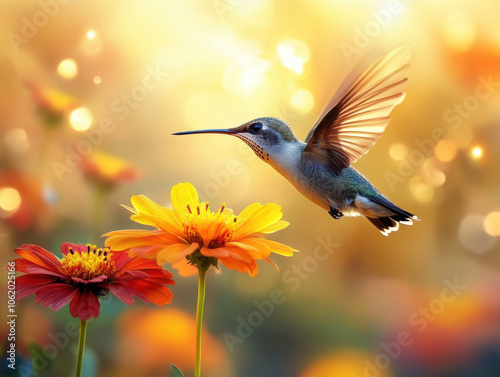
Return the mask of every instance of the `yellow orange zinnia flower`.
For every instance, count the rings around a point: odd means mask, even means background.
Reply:
[[[262,259],[271,262],[269,258],[271,252],[290,257],[295,250],[289,246],[262,238],[266,234],[272,233],[287,227],[289,223],[281,219],[282,214],[280,205],[272,203],[265,204],[253,203],[237,215],[223,205],[215,212],[210,211],[209,202],[200,202],[195,188],[189,183],[181,183],[174,186],[171,191],[172,209],[161,206],[143,195],[133,196],[131,200],[133,208],[125,207],[133,213],[131,219],[142,224],[154,226],[156,230],[120,230],[107,233],[106,246],[118,250],[130,250],[131,255],[138,255],[150,258],[156,258],[159,265],[169,262],[183,275],[190,275],[198,272],[194,266],[202,262],[208,262],[216,266],[219,261],[228,268],[248,273],[253,277],[258,271],[256,260]]]

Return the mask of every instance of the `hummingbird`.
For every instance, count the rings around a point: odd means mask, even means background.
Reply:
[[[405,96],[404,89],[408,80],[410,48],[405,46],[396,49],[376,61],[365,69],[361,68],[354,69],[341,84],[308,134],[304,142],[297,138],[291,128],[285,121],[271,117],[263,117],[252,120],[238,127],[226,129],[213,129],[178,132],[172,135],[205,134],[214,133],[234,136],[245,142],[255,153],[261,159],[269,164],[289,181],[301,194],[326,211],[336,220],[346,216],[364,216],[385,236],[399,228],[399,223],[410,225],[417,217],[394,204],[371,184],[368,180],[351,165],[364,155],[383,133],[390,120],[389,116],[393,108],[402,102]]]

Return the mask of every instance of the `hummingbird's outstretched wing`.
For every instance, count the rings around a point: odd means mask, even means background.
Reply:
[[[337,175],[360,157],[367,152],[369,147],[373,145],[383,132],[390,120],[389,114],[395,106],[402,102],[405,95],[403,91],[406,85],[409,68],[408,62],[410,54],[410,47],[400,47],[374,63],[361,73],[357,69],[349,74],[333,97],[329,105],[309,133],[306,139],[307,144],[305,151],[309,158],[316,159],[328,166],[333,173]]]

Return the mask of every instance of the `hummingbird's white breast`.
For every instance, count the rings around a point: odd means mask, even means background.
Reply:
[[[296,142],[280,143],[269,147],[269,159],[267,162],[278,172],[293,183],[293,180],[297,179],[300,174],[300,166],[302,153],[306,144],[298,140]]]

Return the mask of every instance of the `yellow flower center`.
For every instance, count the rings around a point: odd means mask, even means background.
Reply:
[[[201,246],[214,249],[223,246],[225,243],[233,240],[238,218],[228,209],[224,205],[216,212],[210,211],[208,202],[202,202],[193,209],[188,203],[187,209],[182,222],[185,236],[189,243],[197,243]]]
[[[74,252],[71,247],[68,253],[61,261],[63,271],[67,276],[79,278],[83,280],[90,280],[101,275],[110,276],[113,272],[115,268],[114,262],[110,256],[110,250],[107,248],[98,248],[94,245],[87,245],[87,252]]]

